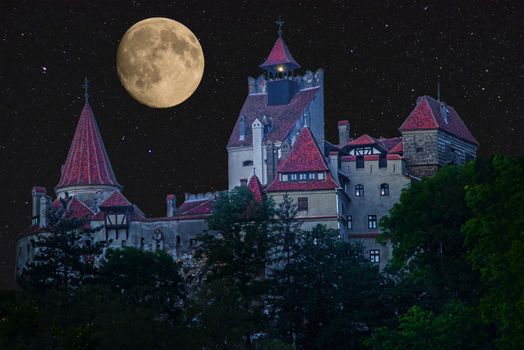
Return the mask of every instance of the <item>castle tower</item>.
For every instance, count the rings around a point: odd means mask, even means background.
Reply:
[[[103,142],[92,110],[88,100],[88,83],[86,78],[84,83],[85,95],[85,103],[81,113],[66,161],[62,168],[60,180],[55,189],[56,195],[60,198],[65,197],[66,193],[88,202],[94,201],[96,197],[102,194],[116,191],[120,192],[122,187],[116,180],[109,158]]]
[[[478,143],[453,107],[441,101],[428,96],[417,97],[416,105],[399,129],[402,133],[403,145],[403,156],[406,162],[408,173],[416,177],[433,176],[440,167],[450,164],[463,164],[468,161],[476,158]]]
[[[275,179],[279,162],[283,160],[296,140],[302,128],[307,125],[323,150],[324,143],[323,69],[319,69],[314,72],[308,71],[302,76],[294,73],[300,66],[291,54],[282,36],[282,23],[279,19],[277,23],[279,27],[278,36],[268,56],[260,66],[266,73],[256,78],[248,77],[248,95],[238,116],[227,146],[228,154],[228,163],[229,189],[247,183],[254,171],[262,185],[268,185]]]

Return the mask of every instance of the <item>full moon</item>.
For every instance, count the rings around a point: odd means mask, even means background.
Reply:
[[[165,108],[172,107],[181,103],[191,96],[198,86],[202,78],[204,67],[204,58],[202,48],[196,36],[183,24],[168,18],[150,18],[138,22],[128,29],[122,38],[118,48],[116,62],[118,76],[125,89],[139,102],[154,108]]]

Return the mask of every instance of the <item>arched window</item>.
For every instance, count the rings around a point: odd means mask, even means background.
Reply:
[[[384,183],[380,185],[380,195],[383,196],[388,196],[389,194],[389,185],[386,183]]]
[[[363,197],[364,195],[364,186],[360,184],[359,184],[355,186],[355,196],[358,197]]]

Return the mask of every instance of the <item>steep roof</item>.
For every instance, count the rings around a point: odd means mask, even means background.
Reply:
[[[94,213],[91,209],[86,206],[83,202],[75,198],[74,198],[69,201],[65,215],[66,218],[73,218],[80,219],[85,217],[90,218],[91,218]]]
[[[339,187],[331,175],[325,161],[324,157],[308,127],[304,127],[301,131],[297,140],[287,158],[278,165],[278,174],[271,184],[267,187],[266,192],[300,191],[319,190],[324,190],[335,189]],[[280,174],[290,172],[318,172],[320,171],[326,173],[325,180],[284,181],[280,181]]]
[[[253,193],[254,198],[256,202],[261,203],[263,199],[262,185],[256,175],[252,175],[249,181],[247,186],[249,190]]]
[[[321,88],[316,87],[299,91],[287,105],[268,105],[268,99],[267,94],[252,94],[248,95],[240,112],[233,130],[230,137],[227,147],[234,147],[252,144],[252,134],[251,125],[256,118],[263,121],[263,116],[267,116],[267,118],[271,118],[272,124],[272,128],[266,136],[267,139],[273,142],[278,141],[283,141],[288,135],[299,118],[303,115],[304,111],[313,100]],[[245,121],[246,129],[244,141],[239,141],[240,129],[240,117],[245,116]]]
[[[205,198],[207,199],[193,201],[185,202],[178,208],[174,217],[185,216],[202,215],[211,214],[213,206],[215,200],[212,198]]]
[[[313,135],[308,127],[303,127],[287,158],[285,160],[278,168],[278,172],[290,172],[313,171],[324,171],[328,170],[324,157],[315,140]]]
[[[423,130],[438,129],[445,131],[455,136],[464,140],[478,145],[478,142],[471,133],[453,107],[444,104],[445,108],[447,108],[448,113],[447,122],[442,113],[441,107],[444,103],[436,100],[429,96],[422,96],[417,99],[417,103],[415,107],[400,127],[399,130],[404,131]]]
[[[115,191],[103,202],[102,202],[101,206],[107,207],[114,206],[129,206],[133,205],[119,192]]]
[[[264,69],[267,69],[273,66],[282,64],[287,65],[292,69],[300,68],[300,66],[295,60],[291,54],[289,50],[282,37],[279,37],[276,41],[270,53],[264,62],[259,66]]]
[[[55,189],[78,185],[111,185],[121,188],[116,179],[104,145],[92,110],[88,102],[86,101],[80,116],[65,164],[64,165],[60,180]]]
[[[349,145],[351,146],[364,145],[372,145],[376,143],[377,143],[376,139],[372,137],[367,134],[364,134],[359,137],[355,139],[350,141]]]

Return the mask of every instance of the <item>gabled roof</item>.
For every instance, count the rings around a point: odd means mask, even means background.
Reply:
[[[376,143],[377,143],[376,139],[372,137],[367,134],[364,134],[359,137],[350,141],[349,145],[351,146],[368,145],[372,145]]]
[[[252,144],[252,133],[251,126],[255,119],[263,120],[263,116],[271,118],[272,124],[271,130],[264,138],[273,142],[282,141],[286,138],[301,116],[320,90],[320,86],[299,91],[287,105],[268,105],[268,99],[267,94],[254,94],[248,95],[240,112],[233,130],[230,137],[227,147],[234,147]],[[244,141],[239,141],[240,129],[240,117],[245,116],[245,121],[246,129]]]
[[[388,151],[388,153],[393,154],[402,154],[403,152],[403,142],[400,142],[398,143]]]
[[[69,201],[65,215],[66,218],[73,218],[77,219],[86,218],[91,218],[94,213],[91,209],[86,206],[83,202],[75,198],[74,198]]]
[[[287,158],[285,160],[278,168],[278,172],[292,172],[315,171],[327,171],[328,169],[324,157],[315,140],[313,135],[308,127],[303,127]]]
[[[116,179],[104,145],[92,110],[88,102],[86,101],[80,116],[76,129],[62,173],[61,177],[56,189],[78,185],[112,185],[121,188]]]
[[[265,61],[259,66],[264,69],[267,69],[273,66],[282,64],[287,65],[292,69],[300,68],[300,66],[295,60],[292,56],[289,50],[282,37],[279,37],[276,41],[269,55]]]
[[[252,175],[249,181],[247,186],[249,190],[253,193],[253,196],[256,202],[261,203],[263,199],[262,185],[256,175]]]
[[[300,133],[288,156],[284,161],[280,163],[277,170],[278,174],[271,184],[267,187],[266,192],[304,191],[315,190],[324,190],[335,189],[339,187],[329,171],[324,157],[308,127],[304,127]],[[289,172],[324,172],[325,176],[325,180],[284,181],[280,182],[280,174]]]
[[[415,107],[400,127],[399,130],[402,131],[424,130],[439,129],[445,131],[459,138],[474,144],[478,145],[477,141],[466,126],[453,107],[436,100],[429,96],[422,96],[417,99],[417,103]],[[441,106],[448,110],[447,122],[442,113]]]
[[[402,139],[401,137],[385,138],[382,137],[378,139],[378,140],[387,151],[392,151],[390,150],[397,146],[398,146],[399,142],[400,144],[402,143]]]
[[[116,206],[129,206],[133,205],[119,192],[115,190],[107,199],[102,202],[101,206],[107,207]]]

